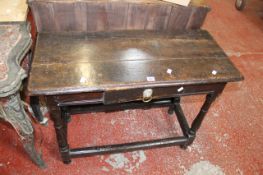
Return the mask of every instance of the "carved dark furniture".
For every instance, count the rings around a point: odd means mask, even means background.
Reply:
[[[205,31],[199,30],[209,9],[205,7],[184,7],[160,1],[137,0],[131,1],[110,1],[102,0],[98,1],[84,0],[80,1],[72,0],[30,0],[29,4],[32,9],[35,18],[38,31],[38,37],[28,87],[29,94],[33,97],[45,96],[56,131],[60,152],[64,163],[70,163],[71,158],[94,155],[166,146],[179,145],[184,148],[192,143],[208,109],[217,96],[221,93],[227,82],[243,80],[242,76],[209,34]],[[142,108],[150,108],[152,107],[169,107],[169,113],[175,112],[183,132],[182,136],[149,141],[82,148],[70,149],[67,139],[67,126],[71,115],[86,112],[107,111]],[[180,98],[185,95],[206,94],[206,99],[200,111],[190,126],[187,122],[180,105]]]
[[[242,76],[229,60],[225,54],[206,31],[189,31],[178,34],[163,32],[135,31],[100,33],[88,34],[51,34],[39,33],[28,87],[31,95],[36,96],[45,96],[55,125],[59,145],[64,163],[69,163],[71,158],[90,155],[164,146],[179,145],[185,147],[193,142],[197,131],[210,105],[221,92],[227,82],[241,80]],[[116,145],[109,145],[97,147],[70,149],[67,140],[67,122],[71,114],[83,112],[115,110],[134,108],[156,107],[169,106],[171,111],[175,111],[184,135],[180,137],[168,138],[158,140]],[[180,106],[180,97],[195,94],[207,94],[205,102],[196,118],[190,127],[187,122]],[[167,69],[172,69],[172,74],[167,73]]]
[[[24,69],[20,67],[20,63],[23,58],[28,51],[31,45],[31,39],[29,31],[29,26],[24,22],[19,23],[13,22],[8,23],[0,23],[0,51],[1,49],[0,58],[0,117],[11,124],[15,128],[19,135],[26,151],[30,157],[37,165],[41,167],[46,167],[40,155],[36,150],[34,146],[34,131],[30,119],[24,110],[24,106],[20,98],[19,92],[21,87],[22,81],[27,75]]]

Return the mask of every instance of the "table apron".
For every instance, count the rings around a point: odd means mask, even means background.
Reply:
[[[130,102],[143,102],[143,92],[148,89],[151,89],[153,93],[152,96],[152,101],[156,100],[160,100],[177,97],[203,94],[207,94],[221,91],[223,86],[225,86],[225,83],[215,83],[211,84],[206,84],[178,86],[155,87],[139,88],[119,90],[113,90],[101,92],[92,92],[73,94],[64,95],[60,95],[54,96],[59,107],[66,106],[92,105],[105,105],[118,104]]]

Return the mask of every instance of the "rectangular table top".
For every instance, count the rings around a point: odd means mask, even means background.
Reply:
[[[28,9],[28,4],[27,6],[26,0],[0,0],[0,22],[11,22],[26,21]]]
[[[29,82],[28,88],[30,95],[44,95],[99,91],[134,88],[180,85],[212,83],[238,81],[244,78],[209,34],[207,31],[197,31],[185,32],[180,34],[152,32],[146,31],[132,31],[105,33],[85,34],[58,34],[40,33],[38,36]]]

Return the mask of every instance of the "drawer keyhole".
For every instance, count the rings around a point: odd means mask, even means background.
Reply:
[[[152,99],[153,90],[151,89],[145,89],[143,92],[143,102],[150,102]]]

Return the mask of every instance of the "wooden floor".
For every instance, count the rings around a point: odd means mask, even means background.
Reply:
[[[60,160],[53,127],[51,120],[46,128],[35,123],[36,133],[36,144],[40,149],[48,166],[46,170],[41,170],[31,163],[24,151],[13,128],[5,123],[0,122],[0,175],[59,175],[63,174],[80,175],[122,174],[155,175],[163,174],[167,175],[196,174],[202,174],[206,171],[208,175],[220,174],[233,175],[259,175],[263,174],[263,93],[262,89],[263,83],[263,0],[250,0],[243,12],[236,11],[234,7],[234,0],[206,0],[212,9],[203,27],[209,31],[246,78],[243,82],[229,84],[223,93],[214,104],[205,119],[203,124],[193,145],[186,150],[175,147],[165,148],[143,151],[138,151],[122,154],[107,155],[76,159],[69,165],[64,165]],[[69,126],[69,142],[72,147],[109,143],[116,143],[169,136],[181,132],[174,116],[170,117],[167,113],[167,109],[154,109],[149,111],[137,110],[109,113],[85,114],[80,117],[73,118]],[[183,107],[189,120],[193,118],[202,103],[203,97],[183,98]]]

